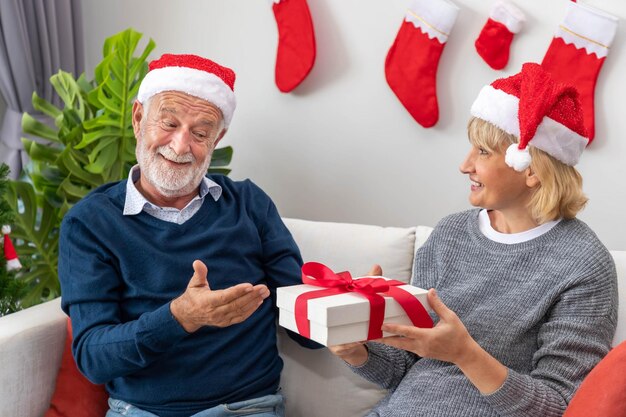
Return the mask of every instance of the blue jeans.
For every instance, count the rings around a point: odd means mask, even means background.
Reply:
[[[271,417],[284,417],[284,400],[282,394],[275,394],[229,404],[222,404],[195,414],[189,417],[234,417],[238,416]],[[109,398],[108,403],[110,408],[105,417],[158,417],[157,415],[140,409],[123,401]]]

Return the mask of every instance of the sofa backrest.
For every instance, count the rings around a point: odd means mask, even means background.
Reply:
[[[402,228],[344,223],[323,222],[284,218],[284,222],[291,232],[299,247],[305,262],[310,261],[322,262],[336,272],[349,270],[354,277],[366,274],[375,263],[380,263],[385,276],[401,281],[408,282],[411,276],[417,227]]]

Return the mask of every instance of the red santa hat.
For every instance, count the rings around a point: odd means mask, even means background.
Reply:
[[[519,138],[519,143],[511,145],[506,152],[505,160],[508,165],[518,171],[522,171],[530,165],[531,158],[527,147],[530,145],[542,150],[563,163],[572,166],[576,164],[589,141],[583,119],[583,112],[577,91],[574,87],[558,83],[539,65],[533,63],[525,63],[521,72],[510,77],[496,80],[490,85],[483,87],[471,108],[471,115],[486,121]]]
[[[4,249],[4,255],[7,262],[6,267],[8,271],[20,269],[22,266],[19,260],[16,252],[10,237],[11,228],[7,225],[3,225],[2,229]]]
[[[236,105],[234,92],[235,72],[229,68],[220,65],[208,59],[194,55],[183,54],[179,55],[165,54],[158,59],[149,63],[149,71],[142,81],[138,93],[137,99],[141,104],[154,95],[166,91],[179,91],[205,100],[213,104],[221,110],[224,119],[225,127],[229,127]]]

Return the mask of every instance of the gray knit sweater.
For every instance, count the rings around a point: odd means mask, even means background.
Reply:
[[[546,233],[527,242],[509,245],[494,242],[486,238],[478,229],[478,210],[471,210],[446,217],[439,223],[428,240],[416,255],[413,285],[424,288],[436,288],[443,302],[458,315],[474,339],[486,350],[508,368],[508,376],[501,389],[489,395],[482,395],[454,364],[425,358],[420,359],[413,354],[375,343],[368,343],[369,359],[363,366],[353,368],[355,372],[389,390],[389,394],[367,416],[462,417],[542,417],[561,416],[576,389],[589,371],[609,350],[617,319],[617,284],[615,267],[611,256],[592,231],[580,220],[563,220]]]

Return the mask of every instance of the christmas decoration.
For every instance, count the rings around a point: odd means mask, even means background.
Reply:
[[[413,0],[408,10],[394,42],[387,55],[385,65],[385,71],[387,82],[400,101],[418,123],[424,127],[432,127],[438,122],[439,114],[436,87],[436,76],[440,57],[449,35],[454,25],[459,9],[456,5],[447,0]]]
[[[194,55],[184,55],[164,54],[158,59],[149,63],[149,71],[142,81],[138,92],[137,99],[141,104],[152,96],[164,91],[180,91],[208,101],[215,105],[222,111],[225,127],[229,127],[236,105],[236,101],[234,93],[235,73],[229,68],[220,65],[208,59]]]
[[[11,229],[9,225],[3,225],[1,230],[3,235],[3,246],[4,256],[6,260],[6,267],[8,271],[17,270],[21,269],[22,266],[20,262],[12,242],[10,238]]]
[[[527,146],[532,145],[568,165],[575,166],[588,142],[578,93],[574,87],[562,84],[554,80],[551,75],[539,65],[534,63],[523,64],[522,72],[510,77],[496,80],[490,85],[483,87],[471,108],[472,115],[486,121],[519,138],[519,143],[511,145],[506,151],[505,162],[517,171],[523,171],[530,165],[531,159]]]
[[[595,135],[594,108],[594,94],[598,75],[607,55],[617,29],[618,18],[603,11],[578,2],[569,2],[567,13],[562,23],[558,28],[541,64],[556,80],[575,86],[579,93],[581,102],[584,112],[585,125],[591,142]]]
[[[275,71],[275,82],[280,91],[286,93],[296,88],[308,75],[314,64],[316,53],[316,48],[313,23],[306,0],[273,0],[273,10],[279,33]]]
[[[12,313],[22,308],[20,301],[26,292],[26,285],[24,281],[16,278],[16,269],[7,267],[7,259],[5,259],[5,253],[7,247],[6,242],[2,244],[4,250],[0,250],[0,316]],[[14,214],[6,198],[8,182],[9,167],[5,164],[0,164],[0,225],[13,222],[14,218]],[[8,234],[6,237],[10,244],[9,248],[13,248],[12,242],[8,238]],[[13,259],[13,255],[10,253],[6,258]],[[8,229],[3,230],[8,232]]]
[[[525,20],[524,14],[520,9],[510,2],[502,0],[497,0],[493,5],[488,19],[475,43],[475,47],[477,52],[490,67],[497,70],[503,69],[508,63],[510,52],[510,48],[514,35],[520,31]]]

